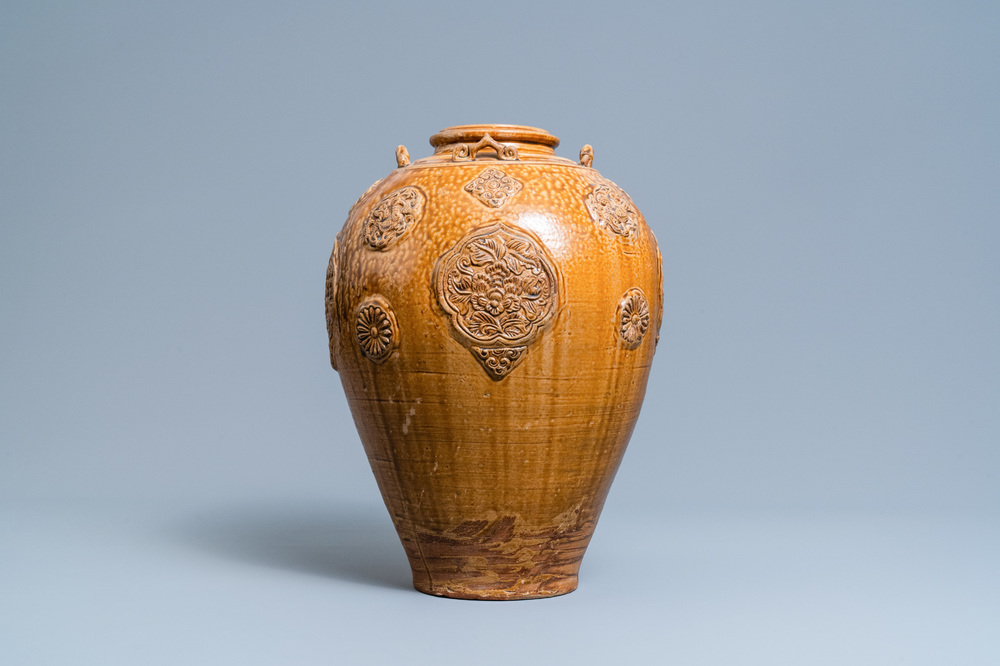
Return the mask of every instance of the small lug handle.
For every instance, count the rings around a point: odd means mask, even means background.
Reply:
[[[396,149],[396,155],[397,167],[400,168],[408,166],[410,163],[410,157],[408,152],[404,145],[399,145]]]

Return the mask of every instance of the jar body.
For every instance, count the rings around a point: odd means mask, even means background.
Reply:
[[[435,155],[398,168],[367,191],[352,208],[335,245],[327,277],[327,307],[331,361],[338,371],[374,475],[410,562],[416,589],[430,594],[473,599],[510,599],[552,596],[575,590],[579,566],[641,408],[662,312],[662,274],[656,239],[627,195],[592,168],[553,155],[555,137],[517,126],[465,126],[438,133]]]

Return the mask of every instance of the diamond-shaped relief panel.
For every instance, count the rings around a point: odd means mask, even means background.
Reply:
[[[513,196],[523,188],[522,183],[497,168],[491,167],[481,172],[477,177],[465,185],[464,189],[481,201],[485,205],[498,208],[504,205],[509,197]]]

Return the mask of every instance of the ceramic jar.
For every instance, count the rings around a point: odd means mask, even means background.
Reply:
[[[447,128],[431,137],[434,154],[411,163],[405,147],[397,148],[397,169],[371,186],[354,204],[334,245],[325,286],[330,359],[339,374],[374,475],[412,568],[415,589],[429,594],[470,599],[522,599],[560,595],[576,589],[580,564],[639,413],[658,336],[663,307],[661,257],[654,236],[628,194],[592,167],[593,151],[585,145],[578,162],[555,156],[558,139],[540,128],[509,125],[472,125]]]

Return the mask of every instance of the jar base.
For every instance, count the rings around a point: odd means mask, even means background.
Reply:
[[[482,586],[469,586],[457,581],[427,585],[425,574],[418,580],[416,576],[413,585],[417,591],[433,596],[470,600],[499,601],[539,599],[565,595],[577,589],[578,583],[578,575],[570,575],[555,577],[548,577],[540,581],[521,581],[511,587],[501,588],[494,588]]]

